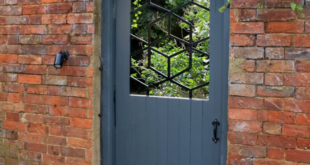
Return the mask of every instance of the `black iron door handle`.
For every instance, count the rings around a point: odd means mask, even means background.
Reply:
[[[217,129],[220,124],[220,122],[216,119],[212,122],[213,128],[213,139],[212,139],[216,144],[219,140],[219,138],[217,136]]]

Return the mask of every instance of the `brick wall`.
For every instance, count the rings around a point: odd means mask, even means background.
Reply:
[[[13,165],[57,164],[84,165],[92,164],[92,124],[93,112],[92,108],[93,78],[93,69],[92,64],[94,25],[93,17],[94,3],[90,0],[81,1],[77,0],[0,0],[0,108],[0,164]],[[62,69],[56,70],[53,66],[55,55],[61,50],[67,50],[71,55],[68,62],[64,64]]]
[[[290,8],[289,2],[293,0],[266,0],[263,9],[256,9],[258,0],[233,0],[231,7],[231,39],[230,68],[229,127],[228,139],[229,143],[228,164],[231,165],[302,165],[310,164],[310,33],[310,23],[306,20],[310,18],[310,9],[305,9],[300,13],[293,12]],[[303,0],[294,0],[296,3],[306,6],[310,6],[310,2],[306,2]]]

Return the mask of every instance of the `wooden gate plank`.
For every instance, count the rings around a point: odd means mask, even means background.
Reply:
[[[136,97],[136,101],[135,116],[135,147],[136,151],[135,158],[135,165],[145,165],[146,147],[146,126],[145,122],[146,112],[145,113],[146,105],[146,97]]]
[[[180,100],[178,99],[172,98],[168,100],[168,165],[178,165],[178,147],[179,133],[178,135],[179,129],[179,121],[178,123],[179,116],[178,118],[179,114]]]
[[[194,165],[202,165],[202,157],[201,153],[202,149],[202,101],[192,100],[191,111],[191,146],[190,151],[191,159],[190,157],[191,163],[189,164]]]
[[[180,101],[179,118],[179,161],[179,165],[189,165],[190,161],[190,114],[191,114],[190,100],[186,99]]]
[[[156,98],[148,97],[146,99],[146,141],[146,161],[145,165],[156,165],[156,131],[157,127],[156,125],[157,113],[156,115],[157,109],[157,100]]]
[[[158,106],[157,113],[157,120],[156,137],[157,145],[156,147],[157,165],[167,165],[167,123],[167,119],[168,103],[168,99],[164,98],[158,98],[157,101],[157,108]]]

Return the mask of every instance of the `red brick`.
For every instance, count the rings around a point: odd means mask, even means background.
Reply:
[[[64,137],[52,136],[48,136],[42,141],[46,144],[58,145],[65,146],[67,145],[67,143],[66,138]]]
[[[251,109],[263,109],[263,99],[257,98],[252,98],[236,97],[229,97],[229,106],[230,108],[234,108]]]
[[[310,61],[296,61],[296,71],[301,72],[310,72]]]
[[[34,124],[31,123],[27,124],[27,131],[31,133],[36,133],[40,134],[45,135],[48,133],[48,127],[44,125],[40,124]]]
[[[74,137],[85,139],[89,138],[88,137],[88,131],[85,129],[70,127],[65,127],[63,128],[62,129],[62,134],[63,136]]]
[[[284,110],[287,111],[297,112],[310,113],[310,108],[309,110],[310,105],[310,101],[301,100],[289,99],[284,99]]]
[[[72,56],[71,55],[70,60],[66,61],[64,64],[64,65],[77,66],[89,66],[91,62],[90,57],[86,56]]]
[[[263,132],[267,134],[277,135],[281,135],[282,130],[282,126],[281,124],[273,123],[264,122],[263,127]]]
[[[293,39],[294,48],[295,47],[310,47],[310,44],[308,42],[310,39],[310,35],[295,35]]]
[[[0,55],[0,62],[3,63],[17,63],[17,61],[18,55],[12,54],[9,54],[5,55]]]
[[[0,34],[20,34],[24,31],[23,30],[22,26],[17,25],[13,25],[11,26],[1,26],[0,29]]]
[[[52,155],[43,154],[43,162],[46,163],[59,164],[63,165],[61,164],[65,164],[65,157],[60,156],[56,156]]]
[[[24,123],[12,121],[3,120],[3,128],[5,129],[14,130],[21,131],[25,131],[25,127],[26,128]]]
[[[61,155],[64,156],[73,157],[84,158],[86,157],[85,150],[85,149],[74,148],[68,147],[61,147]]]
[[[296,115],[295,113],[287,112],[271,111],[259,111],[258,114],[258,120],[260,121],[276,123],[287,123],[291,124],[295,123],[295,119]]]
[[[8,45],[17,45],[19,42],[19,36],[17,35],[9,35],[7,39]]]
[[[294,20],[295,18],[295,12],[290,9],[258,9],[257,12],[257,20],[268,21],[277,21]]]
[[[83,87],[92,87],[93,85],[93,80],[92,78],[76,77],[68,77],[68,86]]]
[[[257,46],[290,46],[291,44],[291,37],[290,35],[276,34],[267,34],[265,35],[258,35],[257,38]]]
[[[38,35],[20,35],[19,38],[19,43],[22,44],[35,44],[33,45],[37,44],[41,44],[42,42],[42,36]]]
[[[92,43],[93,37],[91,36],[72,36],[71,39],[71,44],[80,45],[91,45]]]
[[[48,28],[49,34],[70,34],[72,31],[72,25],[48,25]]]
[[[46,153],[47,151],[47,146],[43,144],[29,143],[25,143],[24,148],[25,150],[37,152]]]
[[[244,121],[230,120],[229,123],[229,129],[230,131],[239,132],[254,133],[258,133],[262,132],[262,124],[261,122],[253,121]]]
[[[6,112],[6,119],[8,120],[15,121],[19,121],[19,113],[16,113]]]
[[[282,109],[282,103],[283,103],[282,99],[276,98],[265,98],[265,102],[264,100],[265,105],[265,109],[268,110],[276,110],[281,111]]]
[[[255,134],[240,133],[228,132],[228,140],[230,143],[231,144],[237,144],[252,145],[256,145],[257,139],[257,135]]]
[[[33,5],[29,6],[23,6],[23,15],[27,15],[42,14],[46,14],[46,6],[40,5]]]
[[[266,149],[265,147],[253,146],[237,145],[230,145],[229,149],[229,153],[230,155],[234,155],[250,157],[260,158],[261,157],[266,157]]]
[[[55,125],[66,126],[70,125],[70,119],[68,118],[58,117],[50,116],[46,116],[44,119],[44,123],[47,124]]]
[[[304,31],[304,22],[270,22],[266,24],[266,33],[303,33]]]
[[[302,86],[306,87],[310,87],[310,74],[306,73],[293,73],[291,74],[284,74],[284,85],[287,86],[291,86],[302,87]]]
[[[28,94],[47,94],[47,87],[45,86],[27,86],[26,89]]]
[[[27,25],[25,26],[24,27],[24,34],[47,34],[47,30],[46,26],[42,25]]]
[[[7,20],[6,24],[11,25],[17,25],[21,24],[22,25],[29,24],[29,16],[9,16],[7,17],[6,18],[6,22]]]
[[[18,63],[25,64],[42,64],[42,61],[41,56],[29,55],[19,55],[18,58]]]
[[[23,54],[29,54],[33,55],[31,54],[43,55],[47,54],[47,49],[46,45],[24,45],[23,48]]]
[[[41,19],[42,15],[30,15],[30,24],[35,25],[40,25],[41,23]]]
[[[61,135],[61,130],[62,132],[61,127],[62,126],[50,126],[50,134],[53,135]]]
[[[286,160],[291,161],[297,162],[301,162],[310,163],[310,152],[308,151],[303,151],[293,150],[289,150],[287,151],[286,152]]]
[[[60,155],[60,147],[58,146],[50,146],[49,144],[48,149],[48,153],[52,155]]]
[[[86,89],[84,88],[65,87],[64,86],[60,87],[54,86],[49,86],[48,89],[48,94],[51,95],[58,95],[65,96],[82,97],[86,97]]]
[[[258,86],[257,89],[257,94],[258,96],[271,97],[290,97],[294,96],[294,88],[292,87],[276,87],[262,86]]]
[[[94,25],[88,25],[87,28],[87,33],[90,34],[94,34],[95,33],[95,29]],[[88,2],[87,1],[87,3],[88,3]],[[93,2],[92,1],[92,3],[93,3]]]
[[[25,65],[25,68],[24,73],[31,74],[46,74],[46,65]]]
[[[64,45],[68,43],[68,36],[66,35],[44,35],[43,38],[43,44],[51,44]]]
[[[75,24],[72,28],[73,32],[72,30],[72,33],[77,34],[86,34],[87,32],[87,25],[85,24]]]
[[[276,148],[268,148],[267,151],[267,157],[273,159],[284,159],[285,150],[284,149]]]
[[[254,164],[257,165],[291,165],[291,162],[283,161],[279,160],[275,160],[261,159],[254,159]]]
[[[251,85],[237,84],[230,84],[229,87],[229,93],[230,95],[241,96],[254,97],[256,93],[255,91],[256,89],[255,85]]]
[[[8,101],[18,103],[20,102],[20,94],[18,93],[9,93],[8,96]]]
[[[24,102],[27,103],[35,104],[50,105],[55,105],[64,106],[68,105],[68,99],[67,97],[53,96],[47,96],[33,95],[27,94],[29,95],[24,95]]]
[[[84,13],[86,14],[68,14],[67,18],[67,22],[70,24],[79,23],[93,23],[93,14],[87,13],[88,14]]]
[[[0,93],[0,101],[7,101],[8,99],[8,94],[6,93]]]
[[[266,59],[284,59],[285,54],[284,52],[284,48],[266,48]]]
[[[72,147],[76,147],[90,149],[92,146],[92,141],[83,139],[75,138],[70,138],[69,136],[68,141],[68,146]]]
[[[257,72],[293,72],[294,70],[294,61],[286,60],[260,60],[258,61],[257,62]]]
[[[310,22],[305,22],[305,32],[308,33],[310,32]]]
[[[257,120],[257,111],[252,110],[240,109],[229,109],[228,116],[229,119],[242,120]]]
[[[32,143],[34,143],[41,142],[42,138],[42,135],[38,134],[27,133],[19,132],[18,135],[18,139],[21,141]]]
[[[262,146],[273,147],[282,148],[289,149],[287,148],[291,149],[296,147],[296,138],[288,137],[273,136],[267,135],[258,135],[258,142],[257,140],[258,145]]]
[[[53,14],[49,15],[50,14],[46,15],[42,15],[41,22],[43,24],[65,24],[66,22],[66,15],[64,14]]]
[[[70,118],[70,126],[75,127],[90,129],[92,128],[92,120],[90,119],[86,119],[74,118]]]
[[[47,5],[47,13],[50,14],[63,14],[68,13],[72,11],[72,4],[70,3],[61,3],[63,4],[59,4]]]
[[[304,114],[297,114],[296,120],[296,124],[299,125],[308,125],[309,127],[310,123],[310,115]]]
[[[41,0],[18,0],[18,4],[23,5],[29,5],[40,4],[41,2]]]
[[[52,3],[56,3],[67,2],[64,0],[42,0],[42,3],[46,3],[47,4]]]
[[[293,2],[298,5],[302,5],[304,4],[304,0],[267,0],[265,4],[265,6],[269,8],[280,7],[287,7],[285,8],[291,7],[290,3]]]
[[[70,107],[83,108],[91,108],[92,106],[92,101],[90,99],[78,98],[71,98],[73,97],[69,98],[69,105]]]
[[[92,165],[92,161],[90,160],[81,159],[68,157],[66,161],[68,165]]]
[[[263,74],[261,73],[230,73],[229,76],[229,80],[231,83],[235,83],[250,84],[263,84]]]
[[[264,24],[261,22],[249,22],[247,23],[231,22],[231,33],[236,33],[251,34],[264,33]]]
[[[41,76],[37,75],[18,75],[18,81],[19,83],[32,84],[41,84]]]
[[[295,94],[295,98],[302,100],[305,99],[310,99],[310,88],[303,87],[299,87],[298,89],[297,87]]]
[[[310,140],[308,139],[297,139],[297,147],[301,149],[310,148]]]
[[[282,86],[283,84],[283,74],[279,73],[266,73],[265,76],[265,85],[278,86]]]
[[[282,135],[287,136],[291,136],[301,138],[310,138],[310,131],[309,127],[304,126],[290,125],[283,125]]]
[[[48,111],[49,111],[49,115],[54,116],[62,116],[64,112],[65,113],[66,112],[68,108],[67,107],[53,106],[49,106]]]
[[[66,116],[72,117],[83,118],[87,118],[87,111],[88,113],[87,109],[73,108],[68,108],[64,113],[63,115]]]
[[[17,80],[17,78],[18,74],[6,74],[5,78],[7,82],[16,82]]]

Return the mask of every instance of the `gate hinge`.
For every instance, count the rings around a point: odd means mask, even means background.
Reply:
[[[103,69],[102,59],[103,58],[99,57],[100,61],[100,65],[99,70],[102,71]]]

